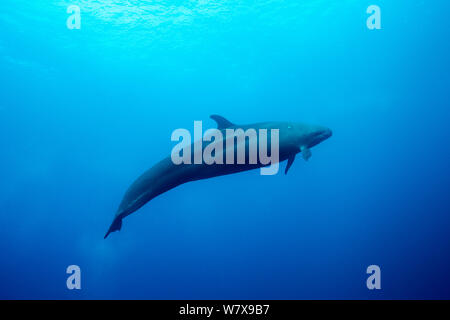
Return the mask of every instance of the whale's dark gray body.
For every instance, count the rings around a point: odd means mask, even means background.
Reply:
[[[109,229],[104,238],[106,238],[110,233],[121,229],[122,219],[140,208],[152,199],[165,192],[187,182],[240,172],[268,166],[261,163],[249,164],[248,140],[246,141],[245,164],[226,164],[208,164],[204,163],[196,164],[174,164],[170,156],[162,160],[144,173],[129,187],[125,194]],[[326,127],[287,122],[268,122],[245,125],[236,125],[220,116],[215,115],[211,116],[218,124],[218,128],[225,134],[225,129],[254,129],[257,133],[261,129],[267,129],[268,137],[267,141],[268,145],[267,149],[271,150],[270,129],[279,129],[279,162],[289,160],[285,172],[286,173],[292,164],[297,153],[301,152],[304,159],[307,160],[311,154],[309,149],[331,136],[331,130]],[[228,150],[224,140],[223,145],[224,155]],[[235,144],[233,152],[236,160],[237,148]],[[190,149],[194,150],[193,144]]]

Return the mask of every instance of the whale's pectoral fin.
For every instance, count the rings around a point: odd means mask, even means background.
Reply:
[[[304,147],[301,148],[301,151],[303,159],[306,161],[311,157],[311,152],[309,148],[304,146]]]
[[[121,229],[122,225],[122,218],[120,217],[116,217],[112,223],[109,229],[105,235],[104,238],[105,240],[111,232],[118,231]]]
[[[288,160],[285,170],[285,174],[287,174],[289,169],[294,162],[296,155],[297,154],[292,154],[288,159]]]
[[[234,124],[228,120],[223,117],[219,115],[211,115],[210,118],[216,121],[218,127],[216,128],[220,130],[223,129],[233,126],[234,126]]]

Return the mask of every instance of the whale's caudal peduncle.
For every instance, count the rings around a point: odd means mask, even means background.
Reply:
[[[268,122],[245,125],[237,125],[218,115],[212,115],[211,118],[217,122],[217,129],[209,129],[202,135],[201,124],[194,122],[194,143],[188,130],[178,128],[172,135],[172,141],[179,141],[172,151],[171,156],[165,158],[148,170],[133,183],[126,192],[109,229],[104,238],[112,232],[120,230],[122,226],[122,219],[135,211],[157,196],[177,186],[187,182],[204,179],[260,168],[262,174],[274,174],[278,172],[278,165],[280,161],[288,160],[285,170],[285,175],[294,162],[296,154],[301,152],[303,159],[308,160],[311,156],[310,148],[329,138],[332,134],[331,130],[326,127],[287,122]]]

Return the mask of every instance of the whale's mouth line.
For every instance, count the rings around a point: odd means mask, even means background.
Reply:
[[[315,146],[331,137],[332,135],[332,131],[328,129],[316,133],[314,134],[313,139],[309,146],[310,147],[311,147]]]

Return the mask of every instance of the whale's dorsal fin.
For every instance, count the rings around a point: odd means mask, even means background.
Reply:
[[[215,120],[218,126],[217,129],[224,129],[229,127],[234,126],[234,124],[223,117],[219,115],[215,115],[215,114],[210,116],[211,119]]]

